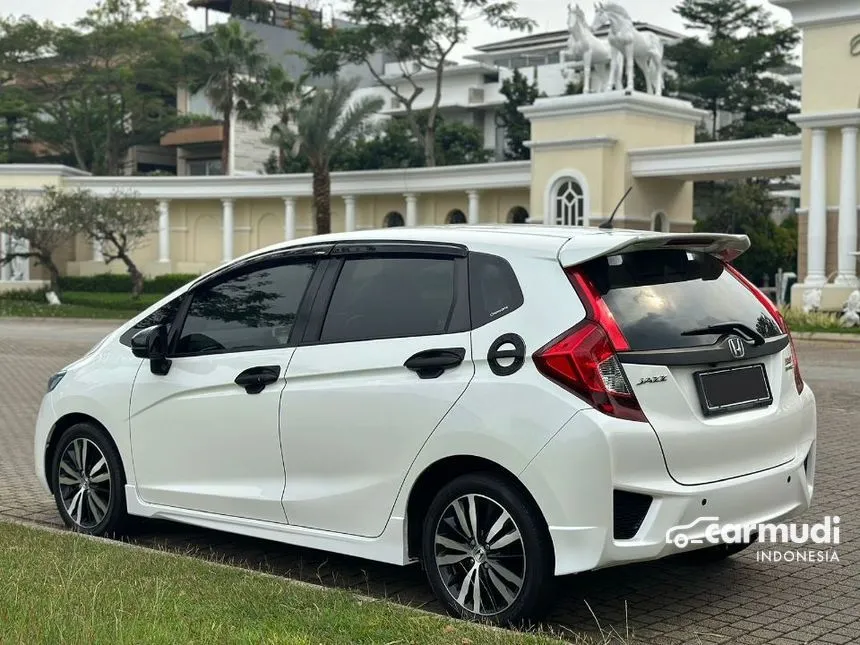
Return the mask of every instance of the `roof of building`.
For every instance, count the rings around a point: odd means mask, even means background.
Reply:
[[[476,51],[484,54],[517,51],[544,47],[549,45],[564,44],[570,33],[565,29],[517,37],[474,47]],[[634,22],[635,27],[640,31],[654,33],[666,39],[673,40],[684,38],[683,34],[645,22]],[[602,37],[608,35],[608,25],[595,31],[595,36]]]

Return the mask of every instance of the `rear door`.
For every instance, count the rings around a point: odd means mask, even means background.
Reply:
[[[469,326],[468,280],[465,248],[444,245],[388,244],[342,246],[335,249],[300,345],[291,360],[281,404],[280,429],[287,476],[283,505],[291,525],[369,537],[379,536],[384,530],[403,480],[425,441],[459,398],[474,375]]]
[[[692,485],[722,480],[772,468],[792,460],[808,422],[794,377],[794,362],[789,338],[776,314],[750,290],[724,262],[694,245],[680,248],[671,244],[639,249],[632,247],[587,261],[579,268],[591,281],[625,337],[629,348],[618,355],[637,400],[659,439],[670,475],[681,484]]]

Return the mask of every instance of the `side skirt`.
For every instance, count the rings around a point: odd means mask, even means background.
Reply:
[[[271,522],[241,518],[205,512],[152,504],[140,500],[133,485],[126,485],[127,512],[131,515],[161,519],[303,547],[332,552],[401,566],[411,564],[416,560],[407,557],[406,524],[404,518],[391,517],[383,533],[378,538],[367,538],[306,528]]]

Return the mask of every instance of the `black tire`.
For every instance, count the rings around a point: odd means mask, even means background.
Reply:
[[[49,474],[58,510],[66,526],[77,532],[102,536],[122,533],[127,524],[126,502],[124,491],[125,479],[121,459],[114,445],[101,428],[89,423],[78,423],[68,428],[58,440],[51,462]],[[83,469],[79,466],[81,458],[85,461]],[[103,457],[105,464],[99,465]]]
[[[536,619],[547,609],[554,582],[554,550],[545,522],[534,504],[518,488],[492,473],[475,473],[458,477],[440,490],[431,503],[424,519],[421,545],[422,561],[430,586],[449,614],[459,618],[502,624],[517,624],[529,619]],[[468,537],[457,520],[455,502],[459,504],[470,527],[472,506],[475,510],[478,538],[470,556],[437,543],[437,528],[443,538],[451,539],[465,547]],[[478,606],[481,611],[475,611],[473,569],[484,595],[478,594]],[[464,586],[470,587],[462,604],[451,589],[462,591]],[[503,544],[516,530],[522,538],[518,542]],[[458,562],[441,564],[439,558],[457,558],[462,555]],[[508,519],[500,521],[503,513],[508,513]],[[501,528],[491,531],[499,523]],[[521,580],[518,588],[515,579]],[[462,583],[457,585],[461,575]]]
[[[696,566],[705,566],[719,563],[724,561],[728,558],[745,550],[755,543],[756,538],[754,535],[752,542],[724,543],[704,548],[682,553],[676,556],[679,562],[687,565]]]

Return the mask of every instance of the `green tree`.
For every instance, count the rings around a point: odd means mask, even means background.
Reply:
[[[750,238],[752,248],[733,263],[742,273],[760,285],[765,274],[772,279],[778,269],[793,269],[797,261],[797,229],[796,218],[790,216],[780,226],[773,221],[772,214],[780,203],[773,197],[767,180],[748,180],[735,183],[716,184],[699,198],[699,213],[695,231],[716,233],[745,234]]]
[[[493,155],[493,151],[485,149],[483,143],[483,133],[475,126],[456,121],[441,120],[436,129],[436,154],[437,164],[441,166],[483,163],[490,161]]]
[[[799,42],[799,33],[795,28],[780,26],[765,7],[742,0],[683,0],[674,10],[684,21],[686,28],[697,33],[667,48],[667,55],[674,63],[678,78],[678,94],[710,113],[710,139],[738,139],[797,133],[797,127],[788,120],[788,115],[796,111],[799,97],[790,84],[774,74],[791,66],[794,61],[794,52]],[[721,128],[719,122],[719,114],[731,114],[740,118]]]
[[[354,100],[352,96],[358,84],[357,80],[345,81],[335,78],[330,88],[317,88],[309,100],[303,101],[296,111],[294,127],[274,127],[271,140],[292,157],[305,156],[312,175],[313,205],[317,235],[331,232],[331,161],[362,134],[370,117],[383,107],[382,99],[366,97]]]
[[[536,81],[530,84],[526,78],[519,70],[515,70],[513,75],[503,81],[500,92],[507,99],[499,111],[499,122],[505,131],[505,141],[506,145],[505,156],[506,160],[530,160],[530,149],[523,144],[530,139],[530,121],[519,111],[520,107],[532,105],[539,95],[539,89]]]
[[[203,92],[221,117],[223,130],[221,160],[225,174],[230,174],[229,159],[230,140],[233,135],[231,128],[233,120],[258,128],[265,119],[267,106],[272,102],[271,96],[267,94],[265,81],[271,74],[271,63],[262,48],[262,41],[254,35],[244,30],[238,21],[230,21],[215,26],[198,44],[191,57],[189,90],[193,93]]]
[[[155,142],[170,128],[175,117],[175,96],[182,60],[182,48],[176,22],[150,16],[145,2],[138,0],[103,0],[71,27],[58,27],[50,23],[40,23],[25,17],[18,21],[6,21],[0,28],[0,50],[8,51],[21,41],[14,56],[6,56],[3,73],[12,75],[28,104],[27,127],[34,142],[82,169],[98,174],[121,174],[130,149],[138,144]]]
[[[392,118],[366,128],[361,135],[339,150],[330,161],[330,171],[353,171],[424,167],[423,143],[417,140],[404,119]],[[491,160],[492,151],[484,149],[482,133],[477,127],[459,122],[440,120],[436,132],[437,165],[453,165],[482,163]],[[266,173],[303,173],[311,170],[308,158],[302,155],[290,156],[281,146],[279,153],[273,153],[263,168]]]
[[[146,244],[149,235],[156,230],[157,213],[154,202],[141,200],[138,195],[128,192],[116,191],[108,197],[99,197],[87,191],[82,191],[77,195],[76,210],[72,216],[79,224],[83,234],[101,249],[105,263],[119,261],[124,264],[130,276],[132,284],[132,297],[137,298],[142,293],[144,286],[144,276],[132,257],[132,253]]]
[[[59,294],[60,270],[55,256],[59,250],[72,242],[81,229],[80,223],[76,216],[81,211],[82,195],[81,191],[65,191],[54,187],[46,186],[39,197],[32,198],[17,190],[0,190],[0,231],[14,237],[29,240],[29,250],[9,253],[4,256],[3,262],[10,263],[17,259],[34,260],[36,264],[45,268],[49,275],[51,290]]]
[[[468,35],[467,23],[471,20],[478,20],[490,26],[520,31],[534,29],[534,20],[516,15],[517,2],[513,0],[353,0],[343,17],[355,25],[348,28],[335,28],[324,25],[308,14],[303,19],[303,40],[315,50],[307,56],[313,74],[334,74],[344,63],[365,66],[380,86],[401,102],[407,122],[418,140],[422,141],[426,166],[437,166],[435,132],[442,93],[443,76],[450,65],[450,56],[455,47],[465,42]],[[384,75],[378,64],[382,52],[400,62],[400,72],[396,77]],[[429,108],[416,105],[419,98],[426,90],[421,81],[430,83],[432,95]],[[421,112],[425,113],[424,119],[418,118]]]

